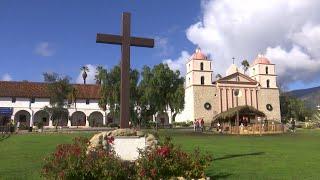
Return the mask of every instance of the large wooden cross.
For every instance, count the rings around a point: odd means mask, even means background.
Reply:
[[[131,37],[130,32],[130,13],[122,13],[122,35],[101,34],[99,33],[97,34],[96,41],[97,43],[101,43],[121,45],[121,72],[120,105],[120,128],[128,128],[129,126],[130,112],[129,105],[130,91],[130,76],[129,72],[130,68],[130,46],[146,47],[150,48],[154,48],[154,39],[145,38],[137,37]]]

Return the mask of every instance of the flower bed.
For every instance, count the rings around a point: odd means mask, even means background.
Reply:
[[[85,138],[75,138],[72,144],[64,144],[57,146],[56,151],[46,158],[42,171],[42,176],[47,179],[168,179],[174,177],[197,178],[205,177],[204,171],[206,167],[208,167],[212,161],[212,157],[209,155],[202,155],[197,148],[193,153],[186,153],[178,146],[173,145],[170,138],[166,138],[163,143],[153,146],[149,146],[146,148],[139,151],[139,158],[135,161],[131,162],[120,159],[110,145],[114,143],[114,136],[105,136],[102,140],[100,135],[100,145],[94,146],[90,146],[90,141]]]

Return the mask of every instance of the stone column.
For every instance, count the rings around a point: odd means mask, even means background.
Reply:
[[[68,120],[67,126],[69,127],[73,126],[71,124],[71,119],[69,117]]]
[[[107,116],[103,116],[103,125],[106,125],[107,120]]]
[[[49,122],[49,127],[52,127],[53,125],[52,119],[50,117]]]
[[[172,110],[168,111],[169,123],[170,125],[172,122],[172,115],[171,111]]]
[[[90,127],[89,124],[89,119],[88,121],[89,117],[90,116],[86,116],[86,122],[85,127]]]
[[[33,123],[34,119],[32,118],[34,118],[33,113],[31,113],[30,118],[30,127],[33,127]]]

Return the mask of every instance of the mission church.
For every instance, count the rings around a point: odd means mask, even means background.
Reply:
[[[202,52],[200,48],[197,48],[195,52],[186,63],[185,90],[185,107],[183,111],[175,117],[175,121],[179,122],[188,120],[192,121],[196,119],[204,119],[205,123],[208,124],[212,122],[216,116],[233,108],[241,106],[247,106],[251,107],[265,114],[265,120],[281,121],[280,113],[279,92],[277,85],[277,78],[275,64],[272,64],[269,59],[260,54],[253,61],[249,68],[249,75],[245,74],[243,70],[237,67],[234,63],[227,69],[225,77],[213,81],[213,62]],[[255,118],[250,120],[253,121],[258,117],[254,117]]]
[[[185,92],[185,105],[184,110],[175,117],[175,122],[190,121],[197,119],[204,119],[206,124],[210,124],[216,116],[233,108],[247,105],[263,113],[266,119],[276,121],[280,121],[279,89],[276,84],[276,77],[275,65],[262,55],[258,55],[249,68],[249,75],[246,74],[233,63],[228,69],[225,76],[213,82],[213,62],[198,48],[186,63]],[[0,81],[0,124],[8,123],[11,119],[23,125],[32,127],[38,122],[42,121],[46,127],[53,127],[54,125],[48,113],[42,109],[46,106],[50,106],[50,95],[47,89],[47,83],[27,82],[10,82]],[[59,126],[76,127],[81,126],[85,127],[94,126],[101,126],[110,123],[116,123],[119,121],[113,118],[108,109],[103,110],[99,107],[98,103],[100,96],[100,89],[99,85],[73,84],[78,93],[76,101],[72,102],[68,102],[68,116],[63,120],[59,122]],[[153,116],[153,120],[165,125],[173,122],[173,113],[168,111],[165,113],[158,113]]]

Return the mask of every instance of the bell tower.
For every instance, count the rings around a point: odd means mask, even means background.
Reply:
[[[252,65],[249,69],[249,73],[251,78],[259,82],[262,88],[274,88],[272,89],[278,88],[277,85],[277,76],[275,70],[275,64],[271,64],[269,60],[263,55],[259,54],[255,60],[254,61]]]
[[[217,97],[214,85],[212,83],[212,61],[208,59],[206,55],[202,53],[200,48],[197,48],[193,54],[188,60],[186,64],[185,89],[185,104],[183,112],[176,117],[176,121],[187,121],[185,120],[193,121],[200,118],[204,120],[206,124],[210,124],[213,116],[215,115],[214,111],[216,110],[215,103]]]
[[[212,72],[213,74],[212,67],[212,61],[210,60],[202,53],[200,48],[197,48],[195,52],[191,57],[189,61],[186,64],[186,71],[187,69],[186,76],[186,88],[187,88],[194,85],[212,85]]]
[[[280,109],[279,90],[277,86],[277,77],[275,69],[275,64],[272,64],[269,59],[268,59],[263,55],[259,54],[252,64],[249,69],[249,74],[251,78],[259,82],[260,86],[257,95],[258,105],[258,109],[264,112],[268,120],[275,120],[279,121],[281,120]]]

